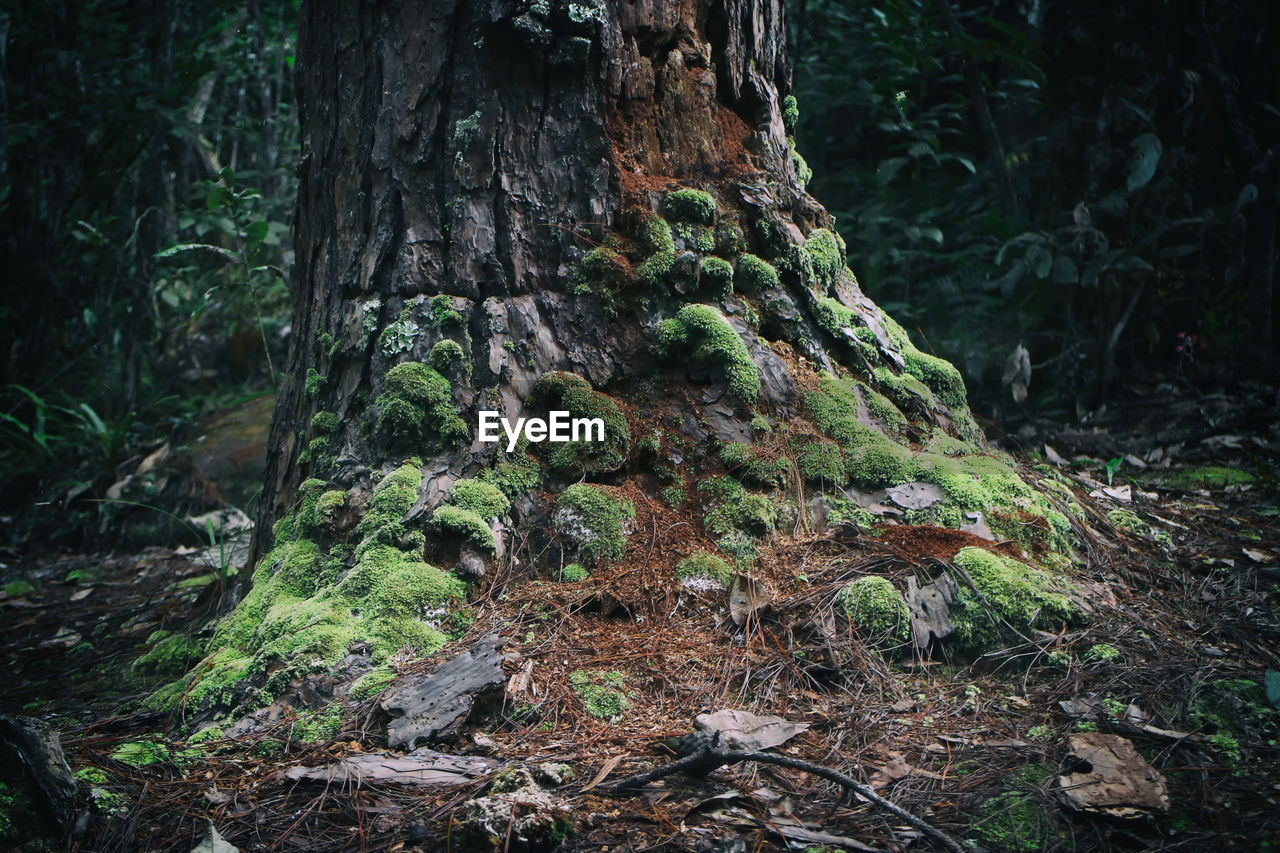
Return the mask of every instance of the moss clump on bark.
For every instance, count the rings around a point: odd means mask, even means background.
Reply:
[[[669,224],[664,220],[655,216],[648,216],[642,226],[640,234],[643,243],[649,254],[636,270],[636,280],[648,290],[654,291],[664,286],[675,259],[674,239]]]
[[[663,210],[672,220],[708,225],[713,224],[717,207],[714,198],[705,191],[688,188],[684,188],[667,193],[663,200]]]
[[[613,399],[605,394],[595,391],[586,379],[571,372],[551,372],[540,377],[533,388],[533,399],[546,405],[548,409],[568,410],[571,418],[601,419],[604,424],[604,441],[585,440],[562,442],[546,442],[538,446],[538,451],[553,470],[590,473],[615,471],[625,463],[630,451],[631,434],[627,420]]]
[[[713,256],[703,257],[700,263],[699,283],[702,290],[719,298],[727,297],[732,291],[734,272],[732,265],[725,259]]]
[[[443,375],[443,374],[456,368],[460,368],[463,375],[469,377],[470,371],[470,366],[466,361],[465,354],[460,344],[452,340],[446,339],[438,342],[433,346],[428,355],[428,363],[432,369]]]
[[[472,544],[491,553],[496,551],[496,542],[493,531],[488,522],[477,512],[457,506],[445,505],[434,509],[431,521],[442,530],[463,538]]]
[[[396,437],[433,441],[446,446],[457,444],[468,437],[468,427],[458,414],[452,400],[452,386],[448,379],[426,364],[415,362],[406,362],[391,368],[385,376],[385,392],[375,400],[379,411],[378,428],[387,430]]]
[[[429,305],[431,320],[438,326],[444,328],[461,328],[464,324],[462,314],[454,308],[453,298],[445,294],[439,294],[432,298]]]
[[[593,293],[597,285],[604,285],[611,290],[618,290],[632,279],[631,266],[621,254],[612,248],[605,246],[601,246],[592,249],[584,255],[574,276],[575,286],[575,293],[584,294]],[[674,247],[671,255],[674,257]]]
[[[541,467],[536,459],[518,449],[511,460],[498,463],[494,467],[483,470],[477,475],[478,479],[496,486],[508,499],[513,501],[537,488],[541,479]]]
[[[724,370],[730,395],[744,402],[754,401],[761,391],[759,373],[745,344],[721,314],[709,306],[689,305],[681,309],[676,316],[658,323],[658,348],[661,355],[670,357],[677,353],[692,350],[692,357],[696,362],[717,364]]]
[[[634,504],[617,498],[595,486],[579,483],[571,486],[562,493],[553,512],[553,522],[557,531],[566,542],[588,562],[602,563],[618,559],[625,553],[626,537],[623,528],[623,521],[635,515]]]
[[[836,596],[835,603],[851,622],[861,628],[871,639],[898,642],[907,640],[910,635],[910,623],[908,607],[904,599],[889,580],[877,576],[863,576],[855,579],[844,586]]]
[[[1009,626],[1021,632],[1033,627],[1057,631],[1063,623],[1082,619],[1083,613],[1067,594],[1071,591],[1070,583],[1043,570],[982,548],[969,546],[959,551],[952,561],[966,571],[985,601],[985,605],[965,583],[960,584],[952,614],[960,644],[971,651],[981,651],[1011,638]]]
[[[614,721],[630,708],[630,701],[620,688],[624,685],[624,677],[618,672],[589,672],[581,670],[576,670],[570,673],[570,682],[574,692],[582,702],[587,713],[596,718],[608,722]]]
[[[733,580],[733,570],[723,559],[705,551],[699,551],[680,560],[675,567],[675,574],[682,586],[699,589],[710,588],[727,589]]]
[[[796,439],[793,444],[796,462],[802,477],[809,483],[821,486],[840,487],[846,484],[849,478],[842,451],[836,443],[824,438],[807,437]]]
[[[790,466],[789,461],[784,457],[779,457],[764,451],[760,448],[743,442],[731,442],[723,446],[720,451],[721,460],[733,475],[744,481],[771,488],[785,484]]]
[[[449,502],[463,509],[472,511],[483,518],[500,517],[506,515],[511,507],[510,501],[498,487],[481,480],[464,478],[456,481],[450,489]]]
[[[816,229],[807,236],[804,246],[804,250],[811,262],[815,279],[823,292],[833,284],[844,265],[841,241],[835,233],[828,229]]]
[[[778,287],[779,281],[777,270],[768,262],[753,254],[742,254],[737,261],[736,280],[739,288],[742,292],[750,294],[758,293]]]

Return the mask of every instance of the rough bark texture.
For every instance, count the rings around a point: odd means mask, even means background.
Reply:
[[[391,4],[348,1],[305,9],[298,58],[303,159],[297,220],[293,346],[273,425],[252,587],[237,610],[220,625],[198,674],[160,698],[198,708],[262,706],[308,673],[328,672],[311,694],[323,697],[405,646],[430,652],[445,643],[440,618],[460,596],[458,579],[480,576],[517,541],[539,543],[522,555],[520,571],[557,571],[569,561],[603,566],[625,556],[632,494],[700,508],[706,545],[749,572],[756,542],[776,528],[804,529],[808,513],[869,522],[887,487],[921,480],[938,485],[945,499],[914,510],[913,520],[961,526],[965,511],[983,510],[999,533],[1046,551],[1070,531],[1065,518],[988,451],[969,414],[958,371],[914,348],[901,328],[860,292],[828,213],[802,188],[808,172],[787,134],[793,125],[781,0],[599,0],[583,3],[470,0]],[[606,422],[605,442],[506,447],[477,440],[478,412],[484,408],[515,417],[560,409]],[[709,552],[674,572],[684,583],[722,584],[729,565]]]

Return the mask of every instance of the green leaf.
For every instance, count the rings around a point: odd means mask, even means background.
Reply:
[[[1130,171],[1126,181],[1127,192],[1132,192],[1146,185],[1154,175],[1163,150],[1162,144],[1158,136],[1153,133],[1147,133],[1139,136],[1133,142],[1134,154],[1131,160]]]
[[[267,236],[269,232],[269,224],[264,220],[259,220],[250,223],[245,229],[245,236],[250,243],[255,246],[260,245]]]
[[[1027,265],[1039,279],[1047,279],[1051,271],[1053,263],[1053,255],[1043,247],[1038,245],[1032,245],[1028,250],[1026,256]]]
[[[1071,258],[1064,256],[1058,256],[1053,260],[1052,275],[1052,279],[1053,283],[1063,285],[1076,283],[1079,277],[1078,270],[1074,262]]]
[[[223,186],[214,186],[207,194],[205,200],[206,208],[210,210],[214,210],[224,206],[229,203],[232,197],[227,188]]]
[[[227,261],[233,263],[239,263],[241,259],[239,254],[214,245],[203,243],[188,243],[175,245],[153,255],[154,259],[164,259],[185,252],[197,250],[203,250],[210,251],[221,256]]]

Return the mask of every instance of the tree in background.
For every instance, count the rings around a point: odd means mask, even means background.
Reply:
[[[1196,356],[1218,366],[1214,374],[1269,376],[1275,365],[1276,165],[1280,93],[1267,65],[1266,33],[1275,31],[1275,8],[1235,2],[1131,3],[1105,10],[1064,3],[926,3],[903,0],[868,6],[808,0],[797,17],[797,90],[802,103],[823,104],[805,111],[799,130],[800,148],[814,160],[817,190],[838,215],[840,229],[869,293],[922,335],[917,341],[956,361],[970,381],[996,390],[1006,355],[1024,341],[1037,364],[1037,402],[1061,412],[1098,405],[1113,385],[1117,367],[1171,371],[1189,360],[1178,333],[1197,336]]]

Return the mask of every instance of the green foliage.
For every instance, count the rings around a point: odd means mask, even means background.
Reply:
[[[671,318],[658,323],[658,351],[664,358],[691,349],[694,361],[717,363],[725,372],[730,394],[743,402],[752,402],[759,395],[760,383],[759,373],[745,344],[724,318],[715,309],[701,305],[687,305]]]
[[[496,486],[508,499],[513,501],[536,488],[541,480],[541,470],[537,460],[525,453],[517,451],[513,459],[500,463],[492,468],[483,470],[477,475],[478,479]]]
[[[616,498],[604,490],[588,484],[578,483],[567,488],[558,499],[553,516],[555,528],[562,538],[589,562],[601,563],[618,559],[625,553],[626,537],[623,531],[623,521],[635,515],[634,504]]]
[[[562,568],[560,575],[561,582],[576,582],[584,580],[590,576],[589,572],[584,566],[579,563],[569,563]]]
[[[815,279],[823,290],[832,285],[844,266],[841,241],[837,234],[827,229],[814,229],[806,238],[804,249],[811,261]]]
[[[443,530],[465,539],[477,547],[490,552],[496,551],[496,544],[493,531],[488,522],[475,511],[458,506],[444,505],[433,510],[432,522]]]
[[[982,548],[970,546],[955,554],[953,562],[966,571],[985,601],[979,600],[965,584],[960,586],[952,616],[961,644],[976,651],[1007,638],[1010,627],[1021,632],[1033,627],[1056,631],[1063,624],[1080,620],[1083,615],[1079,608],[1066,594],[1071,588],[1066,580],[1052,576],[1043,570]]]
[[[663,200],[663,210],[671,220],[708,225],[713,224],[717,207],[714,198],[705,191],[688,188],[684,188],[666,193]]]
[[[703,257],[700,263],[699,284],[702,289],[711,294],[718,297],[728,296],[732,290],[734,271],[732,265],[727,261],[721,258],[713,256]]]
[[[433,297],[429,304],[431,317],[436,325],[442,328],[461,328],[463,324],[463,316],[453,307],[453,298],[445,294],[440,294]]]
[[[641,227],[640,237],[649,254],[636,270],[636,281],[649,291],[656,291],[665,286],[667,277],[675,260],[674,239],[669,224],[658,216],[648,216]]]

